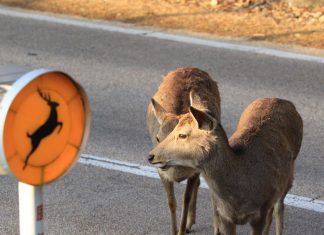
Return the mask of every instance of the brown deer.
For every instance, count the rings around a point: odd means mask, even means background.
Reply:
[[[158,145],[151,152],[149,158],[152,163],[161,169],[178,166],[194,168],[203,175],[213,195],[213,199],[217,206],[220,230],[224,234],[229,235],[236,234],[236,224],[250,223],[253,235],[261,234],[268,235],[273,213],[276,221],[276,235],[282,234],[283,228],[283,222],[284,198],[292,185],[294,172],[294,163],[301,146],[303,131],[302,119],[291,102],[276,98],[265,98],[256,100],[249,105],[242,114],[236,131],[229,140],[219,121],[207,113],[194,107],[190,107],[190,112],[182,116],[173,131]]]
[[[58,131],[59,134],[63,126],[63,122],[58,122],[58,117],[57,108],[59,105],[59,103],[51,100],[50,95],[46,94],[44,94],[38,87],[37,91],[40,97],[48,103],[46,104],[50,107],[50,111],[49,116],[43,125],[42,125],[30,135],[27,131],[27,136],[31,141],[32,147],[25,160],[24,164],[23,169],[25,169],[31,156],[37,149],[43,139],[48,136],[52,134],[57,127],[58,126],[60,127]]]
[[[147,125],[153,144],[156,145],[167,137],[178,123],[182,116],[189,112],[189,106],[196,102],[200,109],[207,111],[215,120],[220,121],[220,98],[217,83],[211,79],[207,73],[197,68],[179,68],[167,74],[148,107],[147,114]],[[199,172],[195,169],[191,167],[181,166],[168,166],[157,169],[160,177],[166,191],[171,218],[171,235],[177,234],[176,209],[176,201],[174,193],[174,182],[179,182],[188,179],[186,189],[183,198],[183,202],[181,220],[180,224],[179,235],[185,234],[186,231],[190,231],[191,227],[195,223],[197,194],[200,182],[199,177]],[[199,94],[194,101],[189,99],[189,92],[194,90],[196,94]]]

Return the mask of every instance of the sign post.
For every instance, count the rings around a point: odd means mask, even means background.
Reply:
[[[43,186],[34,186],[20,182],[18,183],[19,203],[19,219],[20,235],[44,235],[43,218]]]
[[[10,173],[16,177],[19,182],[19,203],[20,235],[43,235],[43,185],[51,183],[62,176],[76,163],[88,137],[90,117],[88,97],[82,87],[78,84],[67,74],[59,71],[46,69],[38,69],[25,73],[10,86],[0,86],[0,158],[0,169],[6,173]]]

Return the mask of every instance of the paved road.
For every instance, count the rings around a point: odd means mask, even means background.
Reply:
[[[108,171],[100,168],[78,164],[68,175],[58,182],[46,187],[45,194],[45,230],[47,235],[98,235],[156,235],[169,234],[168,225],[168,213],[164,206],[165,198],[163,190],[159,180],[126,174],[115,171]],[[285,234],[298,235],[319,235],[324,234],[324,213],[318,213],[286,206],[285,217]],[[17,222],[18,215],[17,204],[17,188],[13,179],[7,177],[2,183],[1,192],[1,215],[0,234],[18,234],[19,230]],[[197,218],[197,225],[194,225],[194,231],[191,235],[201,235],[212,234],[212,213],[208,190],[204,189],[199,191]],[[248,234],[248,226],[238,226],[238,235]],[[181,184],[177,189],[178,201],[182,200],[179,194],[185,189]],[[6,207],[2,204],[6,202]],[[272,234],[274,234],[272,225]]]
[[[324,64],[320,63],[281,58],[245,52],[201,46],[105,31],[11,17],[0,15],[0,64],[14,63],[35,67],[46,67],[64,70],[77,79],[86,89],[90,97],[93,117],[90,139],[85,152],[92,155],[142,164],[146,164],[145,158],[151,146],[145,127],[145,110],[150,98],[160,83],[163,74],[177,67],[184,66],[197,66],[209,72],[211,76],[219,82],[222,99],[222,122],[229,135],[234,131],[241,112],[253,100],[259,97],[276,96],[292,100],[296,105],[304,120],[304,137],[303,146],[296,164],[296,181],[291,193],[312,198],[324,199],[324,160],[323,156],[324,122]],[[49,234],[168,234],[168,218],[164,195],[159,181],[79,164],[70,174],[60,181],[49,186],[45,191],[47,228]],[[15,181],[7,176],[0,179],[2,186],[0,190],[0,213],[1,219],[0,234],[14,234],[18,233],[17,222],[17,195]],[[286,220],[287,234],[324,234],[324,214],[295,208],[287,207]],[[199,223],[194,234],[210,234],[212,229],[210,204],[207,190],[201,190],[199,202]],[[178,186],[178,196],[183,186]],[[246,234],[246,227],[240,233]]]

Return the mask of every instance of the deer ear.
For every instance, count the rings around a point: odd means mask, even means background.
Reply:
[[[195,91],[191,89],[189,93],[190,105],[190,106],[197,107],[198,104],[201,104],[201,100],[199,96],[197,95]]]
[[[202,97],[203,94],[199,93],[199,91],[197,90],[191,89],[189,93],[190,106],[194,107],[202,111],[204,110],[204,111],[208,109],[208,107],[203,100],[205,100]]]
[[[210,131],[215,129],[217,125],[217,120],[207,113],[199,110],[191,106],[190,107],[190,114],[191,114],[199,129]]]
[[[151,102],[153,109],[154,114],[160,124],[162,124],[163,121],[165,117],[167,112],[165,110],[159,103],[152,98],[151,101]]]

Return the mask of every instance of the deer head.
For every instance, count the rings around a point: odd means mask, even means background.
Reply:
[[[54,102],[56,101],[51,101],[51,98],[49,94],[43,93],[39,88],[37,89],[38,93],[43,100],[45,100],[50,107],[55,108],[60,105],[58,104],[60,103]]]
[[[183,166],[195,168],[199,167],[199,164],[209,152],[213,144],[217,140],[214,131],[218,124],[217,120],[206,111],[202,111],[190,105],[189,113],[180,116],[178,123],[169,135],[151,151],[148,158],[149,162],[157,167],[164,169],[170,166]],[[191,93],[191,101],[195,98]]]

